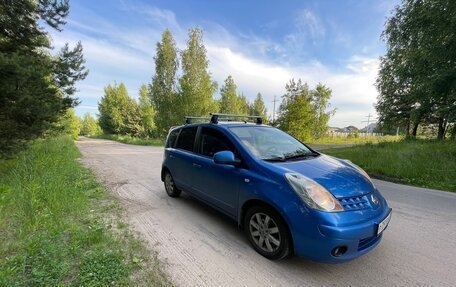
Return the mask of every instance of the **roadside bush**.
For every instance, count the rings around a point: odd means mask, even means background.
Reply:
[[[91,136],[98,135],[102,134],[102,131],[97,120],[90,115],[90,113],[86,113],[83,117],[80,123],[80,133],[78,134],[85,136]]]

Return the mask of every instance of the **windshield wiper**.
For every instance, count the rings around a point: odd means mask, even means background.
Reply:
[[[282,156],[276,156],[261,158],[262,160],[272,162],[283,162],[302,158],[315,157],[319,156],[319,154],[314,152],[307,152],[305,153],[293,153],[287,156],[286,155]]]
[[[285,158],[280,156],[275,156],[273,157],[265,158],[261,158],[262,160],[272,162],[284,162],[285,160]]]
[[[286,161],[296,159],[302,158],[313,157],[319,156],[319,154],[314,152],[309,152],[307,153],[303,153],[291,155],[289,156],[285,156],[284,159]]]

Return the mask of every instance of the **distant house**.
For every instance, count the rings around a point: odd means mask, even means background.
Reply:
[[[346,127],[341,128],[335,127],[329,127],[328,130],[328,136],[333,137],[346,137],[351,136],[355,133],[358,136],[381,136],[384,134],[380,133],[375,133],[376,129],[376,123],[371,123],[366,127],[359,129],[356,127],[351,125]]]
[[[362,132],[368,132],[370,133],[376,131],[377,125],[376,123],[370,123],[369,125],[365,127],[360,130]]]
[[[348,133],[358,131],[360,130],[356,127],[351,125],[346,127],[345,127],[339,130],[339,132],[346,132]]]

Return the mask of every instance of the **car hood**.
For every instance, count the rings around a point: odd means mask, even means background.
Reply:
[[[343,160],[322,154],[315,158],[309,158],[304,160],[284,162],[267,163],[270,167],[272,165],[280,169],[285,173],[289,172],[301,174],[315,181],[324,187],[336,197],[338,198],[360,196],[371,192],[375,190],[375,188],[370,180],[349,163]]]

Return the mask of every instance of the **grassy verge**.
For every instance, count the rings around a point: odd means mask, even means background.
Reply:
[[[376,137],[371,136],[367,137],[357,137],[359,138],[351,137],[328,137],[314,140],[306,141],[306,143],[316,145],[329,145],[353,145],[369,143],[373,143],[388,142],[397,141],[403,138],[400,137],[392,136],[386,136]],[[89,136],[92,138],[96,138],[112,140],[128,144],[138,145],[153,146],[164,146],[164,140],[162,139],[146,138],[134,137],[126,135],[104,134],[103,135]]]
[[[96,181],[93,175],[78,162],[79,152],[70,137],[57,137],[36,142],[30,149],[13,159],[0,161],[0,286],[163,286],[171,284],[156,257],[151,259],[145,245],[130,232],[120,216],[122,212],[115,199],[106,193],[101,184]]]
[[[138,145],[151,146],[164,146],[164,140],[161,139],[145,138],[134,137],[126,135],[117,135],[111,134],[113,135],[103,135],[91,136],[92,138],[96,138],[112,140],[128,144]]]
[[[396,142],[384,142],[376,144],[369,144],[348,148],[344,148],[324,150],[323,152],[340,158],[346,158],[365,169],[368,173],[375,177],[383,178],[417,186],[456,192],[456,141],[409,140]]]
[[[355,144],[353,145],[360,144],[371,143],[390,142],[397,141],[402,139],[402,137],[390,136],[368,136],[366,137],[327,137],[306,142],[306,143],[313,144],[323,145],[330,144],[338,144],[342,145],[349,144]]]

